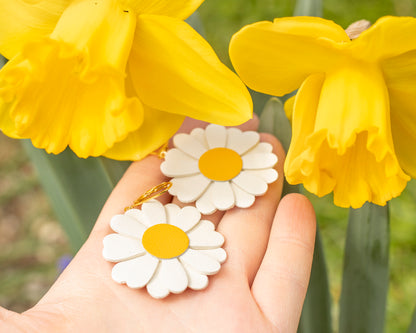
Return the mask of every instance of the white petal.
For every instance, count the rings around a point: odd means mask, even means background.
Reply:
[[[234,192],[236,202],[236,206],[240,208],[247,208],[251,206],[254,202],[255,200],[255,196],[243,190],[239,187],[233,183],[232,184],[232,188]]]
[[[188,287],[195,290],[201,290],[207,287],[208,283],[208,278],[205,274],[201,274],[190,267],[186,265],[184,265],[188,278]]]
[[[214,258],[207,255],[198,251],[199,250],[188,249],[185,253],[180,256],[179,260],[185,263],[194,269],[198,272],[204,274],[208,274],[208,275],[217,273],[220,269],[221,266],[219,262],[214,259]]]
[[[278,173],[275,169],[271,168],[266,169],[248,170],[246,170],[242,171],[245,173],[254,175],[260,178],[266,182],[267,183],[272,183],[278,179]]]
[[[105,260],[112,262],[124,261],[137,256],[142,255],[146,252],[145,251],[139,239],[135,239],[117,234],[113,233],[108,235],[104,237],[103,242],[104,246],[102,254]]]
[[[126,215],[116,215],[111,219],[110,224],[111,228],[116,232],[123,235],[134,237],[140,239],[145,231],[146,227],[135,218],[131,216],[124,214]]]
[[[234,193],[229,182],[225,181],[226,182],[213,182],[211,186],[212,190],[211,191],[211,199],[216,208],[220,210],[227,210],[234,207],[235,203]]]
[[[235,151],[241,155],[245,153],[252,148],[259,142],[260,138],[259,133],[253,131],[249,131],[243,132],[236,128],[228,128],[227,131],[228,135],[226,147]]]
[[[158,266],[159,260],[152,256],[148,254],[146,255],[126,261],[117,264],[113,267],[112,272],[112,276],[113,280],[119,283],[125,283],[131,288],[140,288],[145,286],[147,282],[151,279],[155,272]]]
[[[188,236],[190,240],[190,247],[193,249],[210,249],[217,248],[222,246],[224,242],[224,237],[220,233],[215,231],[215,225],[209,221],[205,220],[201,220],[199,224],[195,228],[188,232]]]
[[[174,216],[170,223],[180,228],[184,231],[186,232],[190,230],[199,222],[201,218],[201,214],[196,208],[191,206],[188,206],[181,209],[176,216]]]
[[[129,209],[123,214],[136,220],[145,226],[150,226],[150,222],[148,218],[141,210],[137,209]]]
[[[172,221],[174,221],[176,217],[176,215],[180,212],[181,208],[178,205],[170,203],[170,204],[165,205],[166,216],[167,222],[168,224],[172,224]]]
[[[250,169],[261,169],[272,168],[277,162],[277,157],[275,154],[271,153],[262,153],[250,152],[242,156],[243,166],[243,170]]]
[[[181,133],[174,136],[173,141],[174,145],[179,149],[189,155],[195,158],[195,159],[199,159],[201,155],[205,153],[207,150],[201,143],[192,136],[184,133]]]
[[[176,293],[180,293],[184,291],[188,285],[188,280],[187,275],[183,266],[176,258],[174,259],[162,260],[158,268],[150,282],[147,285],[147,289],[150,295],[155,298],[162,298],[168,295],[169,292]]]
[[[179,177],[171,179],[172,187],[168,190],[171,195],[177,196],[180,201],[186,203],[192,202],[198,199],[205,191],[211,182],[208,178],[201,174],[191,176]]]
[[[253,174],[250,174],[244,171],[243,171],[236,177],[231,181],[243,190],[251,194],[256,195],[262,195],[266,193],[268,187],[266,182],[262,179]]]
[[[156,200],[149,200],[142,205],[142,211],[147,217],[150,224],[150,226],[162,223],[166,223],[166,213],[163,204]]]
[[[208,144],[206,140],[205,134],[205,130],[201,128],[195,128],[191,131],[190,135],[200,142],[207,151],[209,149]]]
[[[225,261],[227,257],[226,251],[222,248],[216,248],[214,249],[209,249],[197,250],[200,252],[210,256],[214,258],[220,263],[226,262]]]
[[[260,142],[251,150],[247,153],[272,153],[273,147],[270,143],[264,142]]]
[[[205,133],[208,145],[210,149],[220,147],[225,147],[226,145],[227,135],[226,128],[222,126],[213,124],[211,124],[206,127]]]
[[[166,152],[165,160],[160,167],[163,174],[169,177],[178,177],[196,174],[199,173],[198,161],[178,149],[174,148]]]
[[[211,199],[212,186],[213,182],[207,189],[201,196],[201,197],[197,199],[196,204],[196,208],[203,214],[208,215],[213,213],[217,210]]]

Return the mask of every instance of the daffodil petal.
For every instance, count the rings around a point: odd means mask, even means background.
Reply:
[[[286,115],[290,122],[292,121],[292,117],[293,113],[294,104],[296,96],[297,95],[291,96],[293,97],[288,98],[284,104],[284,110]]]
[[[178,19],[153,15],[139,15],[136,32],[129,64],[132,80],[137,94],[145,104],[157,109],[177,114],[187,115],[193,118],[226,125],[237,125],[252,117],[252,105],[251,98],[247,90],[237,76],[221,63],[208,43],[189,26],[184,22]]]
[[[293,117],[294,131],[293,146],[289,150],[285,165],[287,180],[292,183],[303,183],[308,190],[320,196],[334,191],[334,202],[337,206],[358,208],[368,201],[381,205],[402,192],[409,178],[401,169],[395,155],[392,141],[388,114],[389,108],[387,91],[384,85],[382,74],[376,66],[358,64],[350,65],[328,74],[322,84],[322,77],[315,75],[305,82],[297,94]],[[304,133],[298,134],[301,127]],[[301,126],[295,125],[300,121]]]
[[[288,93],[298,88],[310,73],[324,72],[329,68],[334,67],[339,61],[339,52],[331,46],[337,42],[350,41],[342,28],[330,21],[319,18],[303,17],[277,19],[273,22],[259,22],[244,27],[232,37],[230,44],[230,58],[236,71],[245,83],[254,90],[273,95],[280,96]]]
[[[181,125],[185,117],[180,115],[173,114],[154,109],[144,106],[143,122],[138,129],[128,134],[126,138],[121,141],[116,143],[108,150],[103,155],[109,158],[119,160],[140,160],[166,143],[175,133]]]
[[[130,8],[134,10],[139,14],[152,14],[161,15],[179,18],[184,19],[191,15],[201,4],[205,0],[174,0],[176,1],[168,0],[123,0],[122,2],[126,4]]]
[[[380,60],[399,55],[401,54],[415,49],[416,41],[416,18],[412,17],[400,17],[386,16],[379,19],[376,23],[366,30],[356,39],[350,45],[355,55],[363,59],[369,59]]]
[[[415,108],[416,104],[416,49],[402,55],[383,61],[382,66],[390,98],[392,135],[397,157],[404,171],[414,178],[416,178],[416,155],[414,151],[416,140],[416,112]]]
[[[2,0],[0,4],[0,53],[9,59],[17,55],[23,48],[25,44],[46,36],[52,32],[60,16],[72,0],[43,0],[21,1],[12,1]]]
[[[123,12],[113,0],[100,1],[96,7],[92,1],[83,0],[74,2],[65,10],[50,37],[26,44],[21,53],[8,62],[0,72],[0,95],[1,111],[7,113],[14,123],[18,137],[30,138],[35,146],[51,153],[59,153],[69,146],[80,157],[96,156],[100,155],[140,126],[143,116],[142,106],[138,98],[127,98],[125,92],[125,67],[135,29],[135,16]]]
[[[18,134],[17,131],[16,127],[14,122],[10,117],[9,111],[11,106],[10,103],[4,102],[2,98],[0,96],[0,128],[3,133],[8,136],[16,139],[21,138]],[[0,89],[0,95],[1,93],[1,87]]]
[[[292,120],[292,137],[288,152],[285,161],[284,168],[285,176],[288,182],[292,184],[297,184],[302,182],[303,178],[301,167],[303,163],[303,158],[302,154],[305,150],[307,138],[313,133],[317,108],[324,78],[324,74],[315,74],[308,77],[302,84],[298,92],[294,101]],[[309,184],[310,191],[316,193],[319,191],[326,193],[330,192],[334,185],[332,179],[321,179],[310,179]],[[318,186],[323,186],[322,183],[325,185],[325,189],[318,188]],[[328,181],[332,182],[326,186]]]

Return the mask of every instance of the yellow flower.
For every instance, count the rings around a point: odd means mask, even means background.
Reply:
[[[18,1],[0,0],[0,53],[10,60],[0,72],[0,129],[7,135],[18,138],[30,138],[35,146],[52,153],[59,153],[68,146],[80,157],[104,155],[116,159],[140,159],[166,142],[180,126],[185,116],[225,125],[232,125],[242,123],[251,117],[252,108],[250,96],[243,83],[226,66],[221,63],[208,43],[182,20],[196,10],[203,0],[42,0]]]
[[[250,88],[268,94],[280,96],[299,88],[293,106],[293,136],[285,164],[285,173],[290,184],[303,183],[306,189],[320,196],[333,192],[335,205],[358,208],[368,201],[381,205],[401,193],[410,177],[416,178],[416,156],[414,149],[416,142],[416,19],[408,17],[383,17],[356,39],[350,40],[342,28],[331,21],[310,17],[279,18],[272,22],[259,22],[245,27],[233,36],[230,46],[230,56],[237,73]]]

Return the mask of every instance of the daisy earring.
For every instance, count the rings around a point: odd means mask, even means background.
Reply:
[[[144,194],[132,206],[127,207],[124,214],[115,215],[111,220],[110,225],[114,233],[107,235],[104,239],[103,256],[105,260],[117,263],[112,269],[112,279],[131,288],[141,288],[146,287],[149,294],[155,298],[163,298],[172,293],[182,293],[188,287],[195,290],[204,289],[208,284],[208,275],[216,274],[226,258],[226,253],[222,246],[224,242],[223,236],[214,230],[214,224],[206,220],[201,220],[201,214],[195,207],[189,206],[182,208],[174,204],[165,205],[154,199],[168,189],[172,185],[168,182],[157,186]],[[141,209],[136,209],[137,205],[141,205]]]
[[[236,128],[227,128],[218,125],[210,124],[206,129],[196,128],[189,134],[180,133],[174,136],[173,140],[174,148],[167,151],[164,161],[161,165],[161,172],[171,178],[172,187],[168,190],[170,194],[175,196],[183,203],[195,202],[196,208],[203,214],[211,214],[218,210],[227,210],[236,206],[240,208],[249,208],[254,202],[256,197],[266,193],[269,184],[277,180],[278,174],[274,167],[278,160],[276,155],[272,153],[272,144],[261,142],[259,133],[252,131],[243,132]]]

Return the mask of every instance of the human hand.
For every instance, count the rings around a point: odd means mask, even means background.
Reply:
[[[109,225],[110,218],[119,213],[145,191],[166,180],[159,168],[161,161],[157,156],[150,156],[139,162],[133,163],[112,193],[104,207],[90,236],[71,263],[48,292],[36,306],[20,315],[6,310],[0,310],[0,332],[11,332],[199,332],[296,332],[304,298],[308,284],[313,253],[315,230],[315,218],[312,206],[303,195],[291,194],[280,200],[283,181],[283,149],[274,137],[262,134],[262,140],[271,143],[279,160],[277,167],[279,179],[269,186],[268,192],[263,197],[257,197],[253,206],[245,209],[235,208],[203,217],[213,222],[226,240],[224,247],[227,253],[227,260],[217,275],[209,277],[209,286],[203,291],[188,290],[178,295],[171,295],[161,300],[154,299],[148,295],[145,289],[135,290],[116,283],[111,279],[111,270],[114,264],[106,262],[102,257],[102,239],[111,232]],[[166,194],[157,199],[164,203],[172,202],[181,205],[177,200]],[[256,119],[243,125],[244,130],[256,130],[258,123]],[[183,130],[195,125],[188,123]]]

